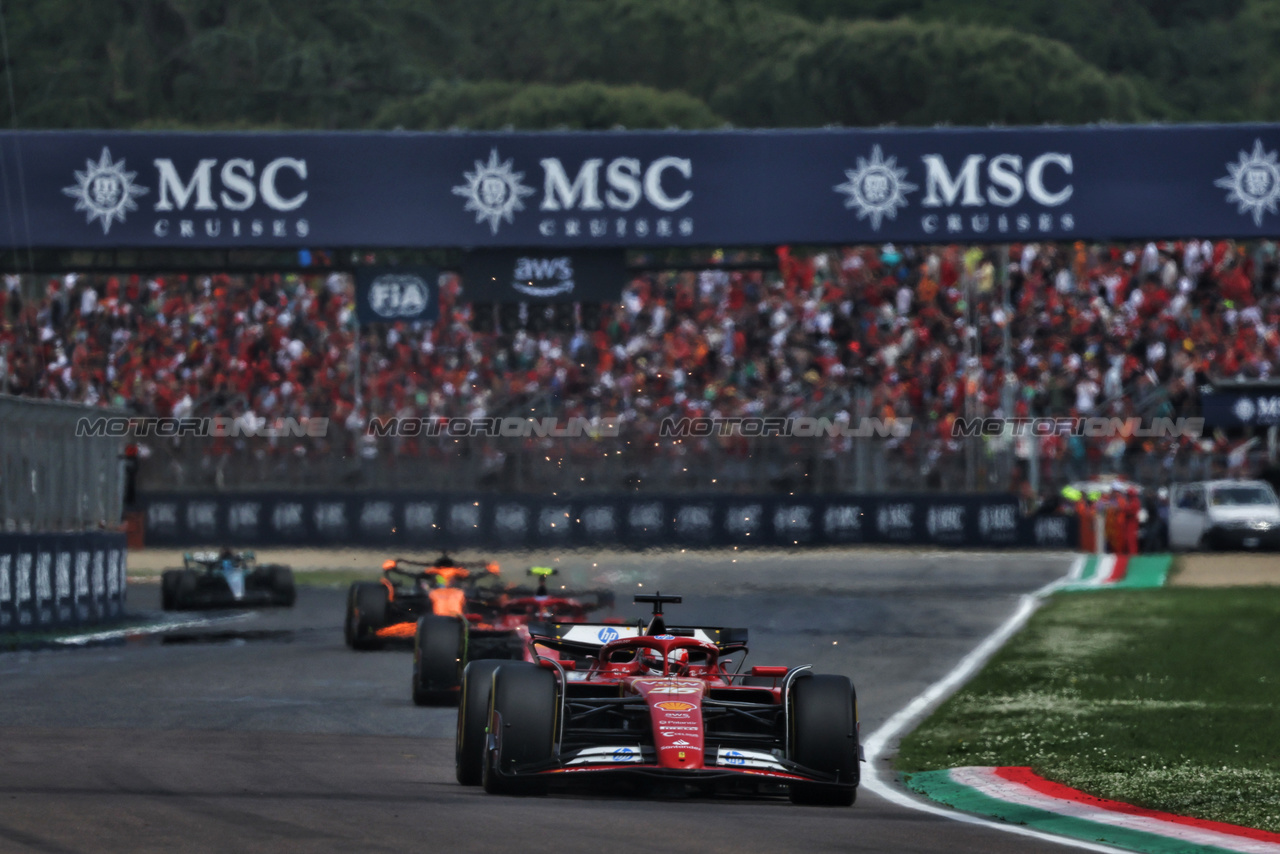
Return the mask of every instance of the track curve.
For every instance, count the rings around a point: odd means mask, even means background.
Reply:
[[[0,654],[0,851],[82,852],[143,851],[541,851],[660,850],[675,852],[834,851],[1009,852],[1062,850],[1058,847],[898,807],[864,791],[853,809],[798,808],[782,800],[630,799],[581,795],[499,799],[457,785],[452,778],[454,710],[414,708],[409,698],[409,656],[406,652],[354,653],[342,646],[342,589],[301,588],[297,606],[179,635],[80,650]],[[619,593],[619,616],[640,617],[642,608],[621,604],[641,589],[684,594],[686,604],[671,609],[680,622],[750,626],[753,664],[813,663],[815,670],[849,674],[858,686],[864,737],[964,656],[1015,608],[1018,597],[1063,574],[1069,559],[1062,555],[863,552],[757,554],[563,555],[566,583],[612,584]],[[129,592],[133,611],[158,608],[157,585],[134,585]]]

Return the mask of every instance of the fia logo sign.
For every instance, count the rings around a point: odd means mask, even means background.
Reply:
[[[426,312],[430,304],[430,290],[426,281],[420,276],[408,273],[389,273],[378,276],[370,283],[368,296],[370,308],[378,317],[390,320],[409,318],[418,318]]]

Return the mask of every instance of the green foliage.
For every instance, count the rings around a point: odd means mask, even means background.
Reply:
[[[1280,6],[1275,0],[1074,0],[1068,4],[1057,0],[767,0],[776,10],[792,12],[813,21],[909,18],[913,21],[1003,27],[1067,44],[1086,62],[1110,74],[1123,74],[1144,90],[1153,118],[1212,120],[1271,120],[1278,117],[1274,83],[1279,63],[1276,52]]]
[[[320,0],[307,4],[273,4],[263,0],[107,0],[88,4],[69,0],[43,1],[6,7],[18,125],[42,127],[127,127],[140,124],[360,126],[382,97],[421,85],[430,75],[416,57],[429,45],[448,42],[447,30],[410,0],[352,3],[347,0]]]
[[[306,4],[250,0],[31,0],[4,6],[15,102],[0,88],[4,117],[24,127],[469,127],[709,127],[726,120],[738,125],[1071,123],[1110,119],[1274,120],[1280,116],[1280,3],[1275,0],[772,0],[316,0]]]
[[[725,123],[700,100],[683,92],[661,92],[644,86],[611,86],[595,83],[576,83],[560,86],[541,84],[526,85],[491,81],[480,83],[436,83],[425,94],[386,103],[371,122],[372,127],[417,130],[448,129],[490,130],[508,127],[530,129],[604,130],[614,128],[712,128]]]
[[[856,125],[956,123],[987,124],[1081,123],[1102,120],[1132,121],[1142,117],[1136,88],[1127,80],[1108,77],[1062,44],[1006,30],[936,23],[916,24],[907,21],[846,23],[831,21],[785,55],[766,60],[715,98],[712,105],[744,124],[771,126]]]
[[[1047,777],[1097,795],[1171,812],[1280,831],[1280,721],[1273,712],[1280,701],[1280,667],[1264,652],[1280,644],[1280,588],[1173,589],[1059,594],[967,685],[902,742],[895,766],[904,772],[966,766],[1028,765]]]

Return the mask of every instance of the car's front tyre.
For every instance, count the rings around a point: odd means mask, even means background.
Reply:
[[[791,759],[803,766],[835,776],[835,783],[792,783],[790,796],[793,803],[806,805],[849,806],[854,803],[860,777],[856,698],[852,683],[847,677],[835,675],[813,675],[798,677],[791,690]]]
[[[528,662],[505,662],[494,673],[489,705],[489,728],[499,730],[490,734],[496,743],[496,749],[489,750],[483,766],[482,781],[485,791],[491,794],[539,794],[545,791],[544,781],[536,778],[526,779],[503,776],[518,766],[552,759],[553,754],[558,702],[556,680],[550,671]]]
[[[458,727],[455,745],[455,768],[458,782],[465,786],[481,786],[486,758],[486,750],[489,703],[494,671],[506,662],[500,660],[486,659],[469,662],[464,669],[459,696]]]

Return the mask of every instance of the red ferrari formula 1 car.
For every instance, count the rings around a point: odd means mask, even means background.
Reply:
[[[547,586],[548,579],[558,573],[553,567],[530,567],[528,574],[539,579],[537,588],[518,587],[481,599],[468,599],[466,614],[450,615],[438,612],[420,617],[416,625],[412,687],[413,701],[419,705],[452,704],[458,701],[463,671],[469,662],[477,660],[535,660],[537,653],[530,643],[532,632],[556,623],[577,623],[585,621],[590,613],[614,606],[614,595],[610,590],[577,591],[561,590],[551,593]]]
[[[555,653],[537,655],[533,661],[473,661],[464,672],[456,749],[457,779],[464,785],[479,785],[492,794],[537,793],[552,785],[570,786],[604,778],[681,784],[704,792],[722,790],[752,793],[788,792],[793,803],[849,806],[855,801],[862,760],[855,691],[848,677],[813,674],[808,666],[729,668],[726,658],[746,651],[746,629],[665,626],[662,605],[681,602],[680,596],[636,595],[636,602],[653,603],[654,611],[649,627],[583,624],[554,625],[548,633],[533,632],[533,648]]]
[[[466,563],[455,560],[446,554],[431,563],[395,557],[384,562],[382,579],[375,582],[354,582],[349,589],[344,626],[346,643],[354,649],[380,649],[390,641],[408,642],[413,639],[419,617],[425,614],[460,615],[465,613],[469,604],[495,600],[505,591],[505,584],[500,580],[498,564],[490,562]]]

